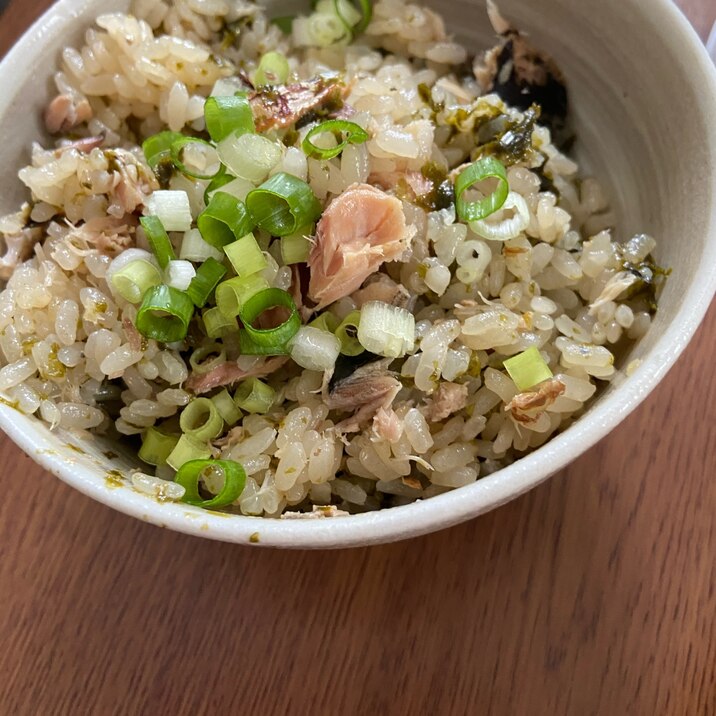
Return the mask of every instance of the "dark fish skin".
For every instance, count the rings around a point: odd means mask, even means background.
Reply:
[[[380,361],[381,357],[366,351],[356,356],[350,356],[340,355],[336,362],[334,371],[329,384],[329,393],[334,391],[336,385],[349,377],[358,369],[370,363]]]
[[[529,110],[534,103],[541,108],[540,122],[550,129],[555,143],[562,146],[569,138],[567,123],[569,108],[568,92],[561,73],[551,58],[530,46],[522,35],[515,31],[511,31],[496,59],[497,69],[491,90],[498,94],[507,104],[524,111]]]

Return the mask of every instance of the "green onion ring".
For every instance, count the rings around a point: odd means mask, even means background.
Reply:
[[[459,219],[466,222],[482,220],[496,212],[503,206],[509,193],[509,186],[505,168],[499,161],[492,157],[483,157],[472,164],[462,171],[455,182],[456,212]],[[462,196],[473,184],[489,178],[494,178],[498,180],[497,188],[492,194],[478,201],[468,203]]]
[[[143,300],[136,317],[136,328],[145,337],[165,343],[171,343],[182,340],[186,337],[188,327],[194,312],[194,304],[187,294],[164,284],[149,289],[144,296]]]
[[[301,325],[301,320],[292,297],[286,291],[276,288],[269,288],[255,294],[245,301],[238,314],[244,326],[244,331],[247,337],[261,350],[261,354],[267,355],[264,350],[276,351],[280,354],[285,353],[286,344],[298,331]],[[275,307],[283,307],[289,310],[289,317],[278,326],[268,329],[258,329],[253,327],[253,323],[264,311]]]
[[[207,130],[212,140],[218,143],[233,133],[242,134],[255,132],[255,126],[253,112],[245,92],[233,96],[223,97],[209,97],[206,101],[204,107],[204,115]]]
[[[186,292],[196,307],[203,307],[227,271],[226,267],[215,259],[210,257],[200,265]]]
[[[229,460],[192,460],[181,466],[175,478],[175,482],[183,486],[186,491],[181,500],[185,503],[207,509],[212,509],[226,506],[238,499],[243,491],[246,480],[246,474],[242,465],[237,462]],[[208,500],[202,499],[198,487],[201,476],[207,469],[222,470],[224,477],[224,484],[219,494]]]
[[[279,237],[295,233],[298,229],[315,221],[321,213],[321,206],[308,184],[295,176],[282,172],[274,175],[257,188],[249,192],[246,198],[246,207],[257,225],[272,235]]]
[[[216,248],[220,249],[251,232],[255,226],[245,204],[240,200],[226,192],[216,191],[212,196],[206,208],[197,218],[197,225],[202,236],[205,241]]]
[[[176,259],[175,253],[166,231],[160,219],[156,216],[144,216],[140,218],[140,222],[145,232],[149,244],[156,257],[161,269],[165,269],[170,261]]]
[[[323,160],[327,160],[337,156],[350,144],[358,145],[367,141],[369,137],[367,131],[354,122],[343,120],[335,119],[325,121],[311,129],[304,138],[302,144],[302,149],[307,156],[314,157]],[[345,138],[335,147],[325,149],[318,147],[311,142],[312,138],[326,132],[342,132]]]
[[[190,144],[199,144],[210,148],[215,152],[215,148],[208,142],[202,139],[193,137],[182,136],[172,143],[171,148],[171,158],[176,168],[183,173],[188,176],[195,179],[206,180],[213,179],[225,172],[222,165],[217,156],[218,170],[209,174],[202,174],[187,168],[182,159],[182,153],[185,147]]]
[[[177,132],[169,131],[162,131],[147,138],[142,144],[142,149],[148,164],[154,170],[161,162],[171,159],[171,150],[173,143],[185,136]]]

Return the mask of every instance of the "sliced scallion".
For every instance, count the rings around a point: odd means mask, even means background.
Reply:
[[[301,326],[301,320],[292,297],[286,291],[276,288],[268,288],[252,296],[246,300],[240,310],[239,315],[244,326],[244,330],[253,343],[263,348],[280,354],[285,352],[287,343],[297,332]],[[253,324],[265,311],[277,307],[287,309],[289,314],[285,321],[275,327],[267,329],[254,328]]]
[[[307,262],[310,254],[311,247],[311,243],[308,238],[313,232],[313,227],[310,226],[293,234],[282,237],[280,241],[281,258],[285,266],[288,265]]]
[[[470,222],[484,219],[502,208],[509,194],[509,187],[505,167],[493,157],[488,156],[477,160],[461,172],[455,183],[456,211],[458,218],[463,221]],[[464,193],[476,183],[491,178],[497,179],[497,187],[492,193],[482,199],[470,202],[464,198]]]
[[[283,148],[279,143],[265,136],[257,134],[243,134],[239,136],[232,134],[218,144],[217,149],[222,162],[226,165],[231,174],[257,184],[265,179],[280,160],[283,154]]]
[[[188,327],[194,312],[194,305],[189,297],[185,293],[162,284],[149,289],[144,296],[136,318],[136,328],[145,337],[165,343],[170,343],[182,340],[186,337]]]
[[[352,0],[333,0],[335,12],[348,31],[355,35],[363,33],[368,26],[372,18],[372,0],[357,0],[357,3]],[[356,20],[358,13],[360,14]]]
[[[176,258],[173,248],[163,224],[157,216],[145,216],[140,218],[140,222],[143,228],[150,246],[158,262],[161,269],[165,269],[168,263]]]
[[[192,229],[185,233],[181,244],[179,257],[184,260],[188,260],[193,262],[202,263],[210,258],[219,261],[223,260],[224,256],[223,252],[204,241],[198,229]]]
[[[166,460],[167,464],[177,471],[185,464],[193,460],[210,458],[212,453],[211,449],[207,441],[200,440],[190,435],[185,434],[180,437],[175,447]]]
[[[361,144],[368,140],[369,136],[365,129],[353,122],[335,119],[325,121],[311,129],[306,135],[302,143],[302,148],[306,155],[323,160],[327,160],[337,156],[343,151],[348,144]],[[343,139],[335,147],[323,148],[316,145],[310,140],[325,133],[339,133],[343,135]]]
[[[237,277],[221,282],[216,289],[216,300],[217,306],[226,317],[234,317],[238,315],[241,308],[248,299],[255,294],[263,290],[268,288],[268,283],[264,277],[259,274],[257,274],[244,278]]]
[[[281,53],[272,51],[266,53],[262,56],[254,76],[254,83],[257,87],[262,86],[273,86],[283,84],[288,80],[290,70],[288,62],[285,56]]]
[[[360,322],[361,312],[357,310],[351,312],[341,323],[335,331],[335,335],[339,339],[341,346],[340,352],[344,355],[349,356],[356,356],[362,353],[365,349],[358,339],[358,333]]]
[[[192,371],[198,374],[205,373],[226,362],[226,350],[219,343],[214,343],[200,346],[193,351],[189,359],[189,363]]]
[[[314,222],[321,213],[321,206],[307,183],[292,175],[282,172],[273,176],[260,186],[249,193],[246,199],[246,207],[257,225],[272,235],[280,237],[296,233],[298,229]]]
[[[165,272],[165,279],[168,286],[182,291],[186,291],[196,276],[196,270],[191,262],[179,259],[170,261],[167,266]]]
[[[221,338],[229,335],[238,333],[239,329],[238,323],[236,317],[228,317],[217,307],[213,307],[206,310],[203,314],[202,318],[207,336],[212,339]]]
[[[167,460],[179,441],[179,437],[165,434],[155,427],[151,426],[147,428],[144,434],[141,447],[138,453],[138,457],[144,462],[151,465],[158,466],[165,465]]]
[[[204,204],[208,205],[214,192],[233,181],[234,177],[227,173],[222,164],[222,169],[208,184],[204,192]]]
[[[368,351],[385,357],[398,358],[413,350],[415,339],[415,319],[412,313],[402,308],[379,301],[369,301],[363,305],[357,334],[360,344]]]
[[[210,201],[206,208],[198,217],[197,224],[202,236],[205,241],[216,248],[220,248],[251,232],[254,227],[255,223],[249,214],[244,203],[231,195],[217,190],[212,196]]]
[[[166,231],[187,231],[191,228],[192,220],[191,205],[186,191],[180,190],[156,190],[146,199],[144,211],[148,215],[153,215],[158,217]]]
[[[184,434],[190,436],[199,441],[208,441],[217,437],[222,432],[224,425],[222,418],[213,402],[208,398],[196,398],[185,407],[180,416],[180,426]]]
[[[171,147],[171,157],[174,164],[181,172],[192,178],[203,180],[215,178],[221,171],[221,165],[215,148],[208,142],[199,138],[182,136],[175,140]],[[188,163],[185,154],[194,154],[193,163]],[[202,167],[196,164],[197,160],[203,160],[204,166]]]
[[[234,397],[236,403],[239,408],[246,412],[263,414],[268,412],[272,406],[276,396],[276,392],[271,386],[256,378],[248,378],[239,385]]]
[[[185,503],[208,509],[214,509],[226,506],[238,499],[243,491],[246,480],[246,474],[242,465],[237,462],[228,460],[221,460],[201,459],[185,463],[179,470],[174,481],[185,488],[186,492],[181,499]],[[199,493],[199,483],[202,477],[223,477],[223,485],[219,493],[212,498],[204,500]]]
[[[309,326],[301,326],[290,344],[290,353],[292,360],[300,366],[308,370],[321,371],[332,370],[340,353],[340,341],[333,333]]]
[[[540,383],[553,377],[552,372],[537,348],[533,346],[527,350],[515,356],[504,361],[503,365],[517,387],[521,391],[526,391]]]
[[[237,407],[234,400],[225,388],[221,392],[211,398],[227,426],[231,427],[239,421],[242,415],[241,411]]]
[[[207,131],[214,142],[220,142],[232,134],[255,133],[255,127],[253,113],[246,94],[238,94],[233,96],[209,97],[206,101],[204,107],[204,114]]]
[[[155,263],[141,259],[133,261],[112,274],[110,281],[113,290],[128,302],[138,304],[148,289],[161,284],[162,280],[161,273]]]
[[[178,140],[184,136],[179,133],[170,131],[163,131],[149,137],[142,143],[142,150],[149,166],[154,170],[157,166],[163,162],[171,160],[171,149],[173,144]]]
[[[325,311],[311,321],[308,325],[334,334],[341,322],[334,314],[329,311]]]
[[[203,307],[209,299],[216,287],[227,272],[227,268],[213,258],[209,258],[197,269],[195,277],[192,280],[187,289],[187,294],[194,304],[198,307]]]
[[[269,265],[253,234],[254,233],[250,233],[223,247],[226,255],[239,277],[244,278],[264,270]]]

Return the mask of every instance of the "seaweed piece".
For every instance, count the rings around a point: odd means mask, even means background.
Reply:
[[[427,211],[435,211],[448,208],[454,204],[455,200],[455,191],[453,183],[450,180],[447,170],[435,163],[431,162],[422,167],[421,172],[422,176],[431,183],[431,188],[429,192],[416,197],[416,204]]]

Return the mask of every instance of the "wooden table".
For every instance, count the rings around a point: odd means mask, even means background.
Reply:
[[[716,713],[716,376],[716,305],[685,355],[650,399],[615,432],[569,468],[530,494],[482,518],[432,536],[384,547],[322,553],[263,551],[205,541],[157,529],[94,503],[45,473],[5,438],[0,445],[3,470],[0,506],[0,715],[221,714],[597,714],[712,715]],[[0,25],[0,55],[10,45],[49,0],[13,0]],[[683,0],[682,4],[704,36],[716,17],[714,0]]]

